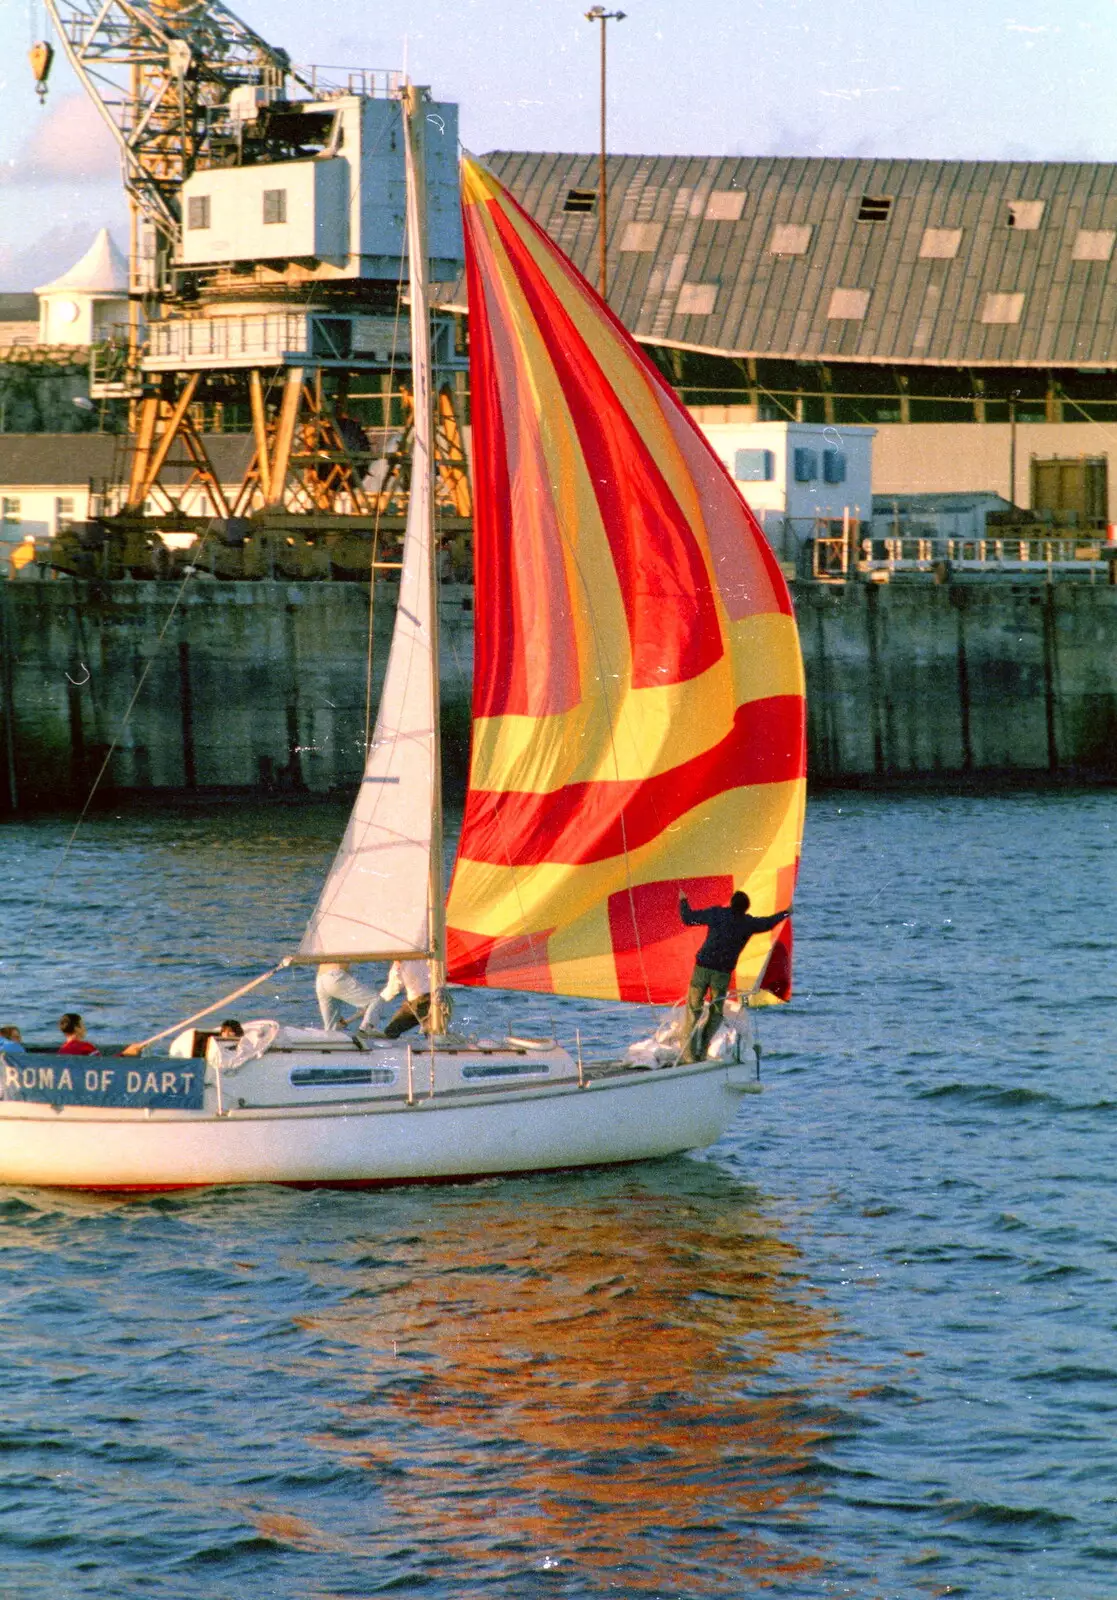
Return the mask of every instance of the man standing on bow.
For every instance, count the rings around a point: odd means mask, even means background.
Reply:
[[[683,1048],[679,1059],[682,1064],[703,1059],[722,1018],[724,1002],[731,976],[743,949],[753,934],[770,930],[790,914],[790,907],[763,918],[748,916],[750,898],[742,891],[735,891],[727,907],[716,906],[703,910],[692,910],[684,893],[680,895],[679,908],[682,921],[689,926],[704,924],[710,931],[697,953],[688,991]],[[698,1020],[707,991],[710,997],[707,1020],[702,1028],[698,1029]]]

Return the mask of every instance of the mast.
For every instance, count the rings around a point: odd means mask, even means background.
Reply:
[[[430,942],[431,1035],[446,1031],[440,996],[445,986],[445,926],[440,718],[439,625],[437,552],[433,522],[433,396],[429,320],[427,218],[424,153],[425,127],[420,90],[408,81],[401,92],[405,139],[406,204],[414,412],[410,495],[421,497],[426,523],[431,644],[431,717],[433,757],[433,781],[431,787],[431,841],[428,883],[428,923]]]

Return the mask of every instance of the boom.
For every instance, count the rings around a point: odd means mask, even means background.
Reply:
[[[155,231],[154,250],[141,251],[155,270],[146,283],[133,283],[133,289],[161,287],[161,264],[172,258],[181,239],[180,186],[197,168],[222,163],[225,152],[236,144],[236,130],[229,113],[230,95],[239,88],[259,88],[281,94],[288,77],[302,84],[285,52],[270,45],[217,0],[44,0],[71,64],[121,149],[124,184],[139,213]]]

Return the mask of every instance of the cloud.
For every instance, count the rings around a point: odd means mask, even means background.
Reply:
[[[0,167],[0,181],[17,185],[76,183],[117,179],[120,171],[118,148],[91,100],[85,94],[71,94],[49,103],[45,113],[31,130],[15,158]]]

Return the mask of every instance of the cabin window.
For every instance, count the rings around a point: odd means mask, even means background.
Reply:
[[[856,219],[860,222],[876,223],[885,222],[889,219],[892,203],[892,197],[864,195],[861,199]]]
[[[675,312],[676,316],[695,315],[708,315],[713,311],[718,289],[717,284],[691,283],[684,282],[681,286]]]
[[[712,221],[737,221],[741,218],[747,196],[744,190],[714,190],[708,197],[705,209],[705,219]]]
[[[208,229],[211,225],[210,196],[206,195],[192,195],[187,198],[187,228],[192,231]]]
[[[998,324],[1005,325],[1018,323],[1021,319],[1025,296],[1021,291],[1017,293],[990,293],[985,296],[980,319],[983,324]]]
[[[809,248],[813,226],[808,224],[783,223],[773,226],[769,247],[769,252],[775,255],[804,255]]]
[[[835,288],[832,292],[826,317],[831,320],[864,320],[869,300],[869,291],[864,289],[842,288]]]
[[[0,521],[8,525],[19,525],[21,520],[21,499],[17,497],[3,497],[0,501]]]
[[[1108,261],[1112,253],[1115,237],[1114,230],[1092,230],[1080,229],[1077,233],[1071,259],[1078,261]]]
[[[337,1066],[331,1067],[296,1068],[290,1073],[289,1080],[294,1087],[320,1087],[382,1085],[393,1084],[396,1080],[396,1071],[391,1068],[353,1068]]]
[[[573,188],[568,191],[562,208],[564,212],[573,213],[583,213],[594,212],[596,208],[597,194],[596,189],[581,189]]]
[[[768,449],[739,449],[735,452],[733,475],[738,482],[766,482],[774,480],[774,453]]]
[[[1046,203],[1038,200],[1016,200],[1008,202],[1006,221],[1008,227],[1026,231],[1036,230],[1040,227]]]
[[[287,189],[271,189],[263,192],[263,221],[265,225],[278,224],[284,224],[287,220]]]
[[[803,447],[799,447],[794,450],[793,460],[794,476],[796,483],[808,483],[818,479],[818,456],[816,451]]]
[[[839,484],[844,482],[846,478],[846,457],[843,451],[828,449],[823,452],[823,477],[825,482],[831,484]]]
[[[74,520],[75,510],[75,502],[73,497],[55,497],[55,524],[56,532],[68,529]]]
[[[537,1063],[528,1064],[497,1061],[487,1061],[465,1065],[462,1069],[462,1078],[468,1080],[549,1075],[549,1065]]]
[[[956,257],[962,240],[962,229],[926,228],[923,233],[919,251],[920,259],[952,259]]]

